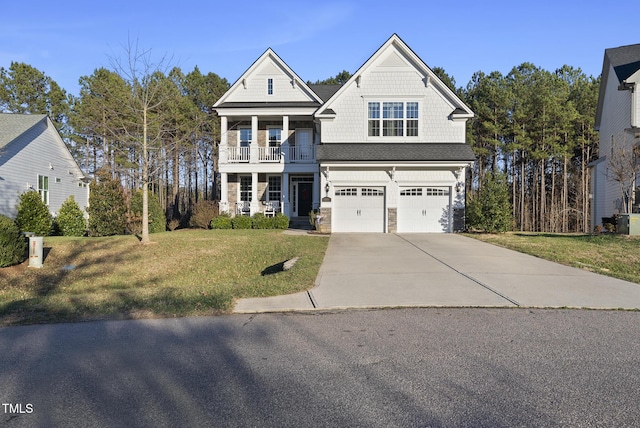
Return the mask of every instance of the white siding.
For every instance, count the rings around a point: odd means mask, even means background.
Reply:
[[[632,92],[627,90],[618,90],[619,83],[612,66],[609,71],[609,78],[606,86],[599,133],[600,137],[599,152],[600,158],[606,157],[610,158],[612,136],[618,143],[626,138],[626,142],[631,142],[630,134],[625,136],[625,129],[631,126],[631,118]],[[612,180],[607,179],[608,160],[605,159],[594,167],[592,177],[594,189],[592,202],[593,206],[592,227],[601,223],[602,217],[609,217],[621,211],[618,209],[621,196],[619,184]]]
[[[448,118],[455,107],[432,83],[426,86],[424,76],[409,64],[402,66],[387,66],[382,58],[379,64],[374,64],[361,76],[359,88],[356,81],[352,81],[331,107],[336,113],[335,119],[322,121],[322,141],[327,143],[340,142],[370,142],[381,141],[381,138],[367,137],[368,101],[418,101],[420,105],[419,137],[403,139],[416,142],[460,143],[465,141],[465,121],[453,121]]]
[[[19,195],[29,190],[28,184],[37,190],[39,174],[49,177],[49,210],[55,214],[69,195],[73,195],[80,208],[84,209],[88,203],[88,188],[78,186],[82,174],[76,163],[53,127],[47,120],[43,120],[12,142],[0,150],[0,214],[15,218]],[[57,178],[61,179],[59,183],[55,182]]]
[[[312,97],[303,91],[299,81],[293,84],[293,77],[280,67],[271,57],[267,57],[263,63],[258,65],[256,69],[244,78],[244,83],[237,86],[234,91],[230,93],[225,101],[228,102],[283,102],[314,101]],[[273,94],[269,95],[267,91],[267,82],[269,78],[273,79]]]

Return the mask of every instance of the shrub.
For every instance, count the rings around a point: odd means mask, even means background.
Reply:
[[[19,229],[12,219],[2,215],[0,215],[0,267],[10,266],[21,262],[24,258],[27,245],[24,238],[20,233]]]
[[[156,233],[166,231],[166,219],[164,211],[157,196],[149,191],[148,196],[149,233]],[[131,197],[129,209],[131,213],[129,217],[132,224],[128,228],[133,231],[135,226],[135,233],[141,233],[142,229],[142,222],[143,200],[142,190],[138,190]]]
[[[92,182],[87,211],[89,215],[88,230],[90,236],[106,236],[123,234],[127,223],[127,209],[125,200],[124,191],[120,182],[111,178],[108,171],[102,170],[97,173],[96,179]]]
[[[232,218],[232,225],[233,229],[251,229],[252,227],[252,221],[251,217],[239,215]]]
[[[491,173],[487,173],[482,182],[477,194],[469,199],[466,212],[467,226],[490,233],[503,232],[510,230],[513,220],[508,187],[505,175],[500,173],[495,174]]]
[[[252,219],[252,229],[274,229],[274,221],[272,217],[268,217],[261,213],[255,213]]]
[[[232,219],[227,213],[223,213],[214,218],[211,222],[211,228],[214,229],[232,229],[233,227],[232,223]]]
[[[62,205],[54,221],[56,229],[64,236],[85,236],[87,225],[83,212],[75,201],[72,194]]]
[[[289,225],[289,218],[285,215],[281,213],[278,213],[274,216],[273,221],[273,228],[278,229],[288,229]]]
[[[218,213],[218,209],[217,204],[213,201],[203,200],[198,202],[194,205],[189,224],[192,227],[206,229],[208,229],[213,219]]]
[[[17,226],[21,231],[34,233],[38,236],[47,236],[51,233],[53,222],[52,217],[48,208],[37,191],[29,191],[20,195],[17,210],[17,216],[15,222]]]

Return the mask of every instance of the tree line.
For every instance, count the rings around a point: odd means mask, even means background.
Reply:
[[[0,68],[0,111],[20,113],[46,113],[52,118],[82,169],[92,177],[99,170],[106,170],[131,190],[148,188],[161,203],[168,220],[185,218],[198,200],[216,199],[217,146],[220,139],[220,124],[211,107],[229,87],[228,81],[214,73],[203,74],[197,67],[185,74],[179,67],[168,67],[164,59],[151,63],[150,51],[141,51],[130,45],[125,61],[113,60],[110,68],[98,68],[89,76],[80,76],[80,95],[69,95],[44,73],[24,63],[13,62],[8,69]],[[598,136],[593,127],[600,80],[567,65],[551,72],[529,63],[524,63],[513,68],[508,74],[476,72],[465,87],[457,87],[455,79],[440,68],[432,69],[476,114],[468,123],[467,138],[478,158],[468,174],[467,191],[471,197],[477,193],[486,174],[505,174],[512,206],[513,228],[517,230],[558,232],[589,231],[589,163],[598,156]],[[333,77],[316,83],[343,83],[351,76],[346,70]]]

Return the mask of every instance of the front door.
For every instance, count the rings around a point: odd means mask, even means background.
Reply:
[[[312,209],[313,204],[312,203],[313,183],[307,183],[301,182],[297,184],[297,216],[308,216]]]

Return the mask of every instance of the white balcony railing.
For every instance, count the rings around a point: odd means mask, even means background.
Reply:
[[[250,147],[239,147],[230,146],[228,149],[228,162],[250,162]]]
[[[281,156],[281,147],[258,147],[258,162],[280,162]]]
[[[310,146],[304,147],[294,147],[289,147],[289,162],[296,162],[300,163],[307,162],[315,162],[315,146],[308,147]]]
[[[311,163],[316,161],[316,146],[295,147],[288,147],[288,152],[285,147],[258,147],[253,150],[249,147],[227,146],[227,162],[232,163],[252,162],[255,163],[280,163],[284,156],[284,161],[288,163]]]

